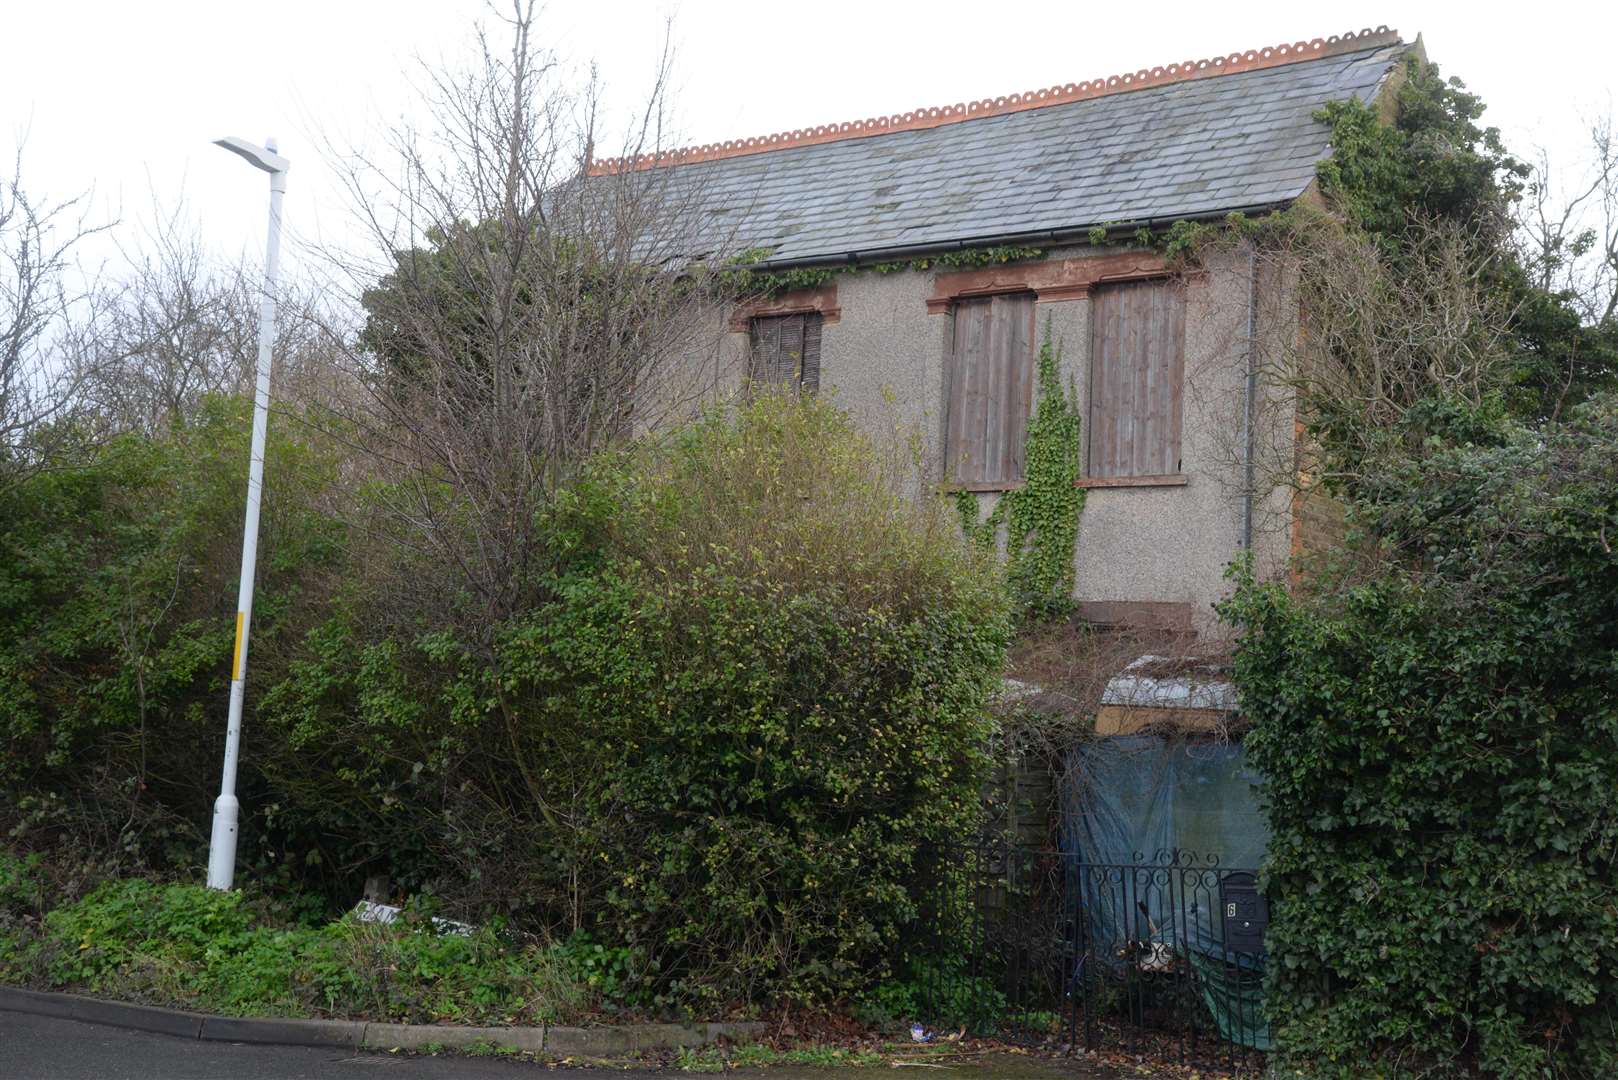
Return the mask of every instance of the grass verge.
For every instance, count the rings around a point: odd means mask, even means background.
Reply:
[[[201,886],[126,879],[107,881],[77,899],[43,911],[42,890],[30,878],[30,862],[0,852],[0,983],[42,990],[61,990],[231,1015],[354,1019],[403,1023],[528,1024],[566,1021],[603,1008],[597,945],[578,939],[556,944],[527,940],[493,925],[462,935],[439,933],[425,915],[409,913],[395,924],[362,923],[351,916],[322,924],[309,923],[253,892],[218,892]]]

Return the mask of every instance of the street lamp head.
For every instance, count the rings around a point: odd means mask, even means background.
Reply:
[[[267,140],[267,146],[261,147],[237,137],[228,137],[215,140],[215,144],[224,148],[240,156],[261,170],[273,174],[284,174],[290,169],[290,162],[276,153],[276,144],[274,139]]]

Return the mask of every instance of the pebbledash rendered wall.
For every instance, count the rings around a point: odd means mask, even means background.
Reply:
[[[1249,280],[1246,263],[1233,256],[1187,278],[1181,485],[1091,488],[1080,521],[1075,558],[1075,597],[1084,612],[1099,621],[1149,622],[1208,630],[1216,621],[1211,605],[1229,591],[1224,570],[1241,549],[1243,533],[1243,432]],[[943,479],[947,355],[950,346],[951,315],[928,312],[927,299],[935,297],[936,271],[842,273],[835,278],[835,316],[822,324],[820,388],[876,437],[889,440],[917,430],[923,435],[930,477]],[[1087,418],[1090,301],[1080,298],[1036,302],[1036,334],[1042,339],[1047,326],[1061,355],[1064,380]],[[1254,511],[1254,550],[1262,574],[1274,574],[1284,567],[1290,548],[1290,492],[1278,490],[1259,500]],[[707,396],[723,398],[740,390],[746,369],[747,333],[729,329],[718,349],[691,361],[709,373]],[[1076,248],[1048,253],[1050,259],[1102,257],[1117,250]],[[1289,418],[1284,431],[1269,432],[1270,442],[1292,437]],[[999,495],[982,494],[979,509],[987,513]]]

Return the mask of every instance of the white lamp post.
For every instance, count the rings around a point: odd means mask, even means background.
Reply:
[[[256,560],[276,310],[275,293],[282,208],[289,162],[277,154],[275,141],[269,138],[263,148],[233,137],[215,141],[270,175],[270,205],[264,287],[261,300],[254,412],[234,648],[232,660],[227,736],[220,794],[214,806],[207,881],[209,888],[224,890],[232,888],[238,829],[239,803],[235,793]]]

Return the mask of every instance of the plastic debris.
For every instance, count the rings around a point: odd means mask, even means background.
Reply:
[[[367,900],[360,900],[354,908],[359,921],[369,923],[390,924],[398,920],[403,914],[403,909],[392,905],[377,903]],[[434,916],[431,921],[434,927],[439,933],[457,936],[469,936],[474,928],[467,924]]]

